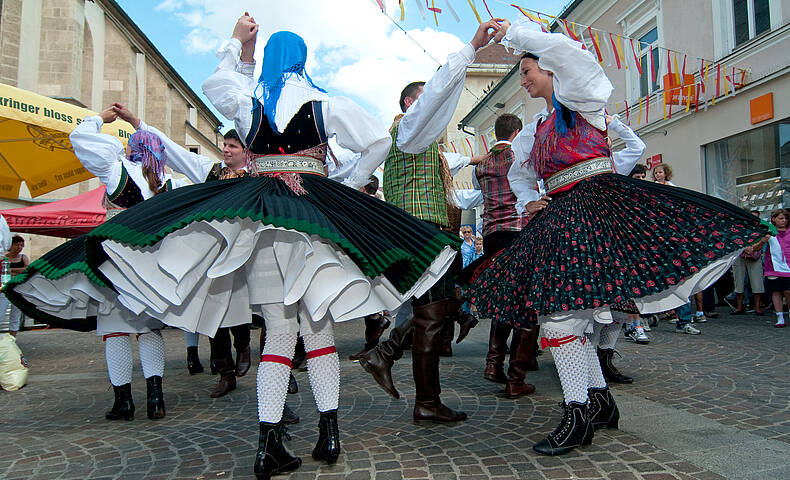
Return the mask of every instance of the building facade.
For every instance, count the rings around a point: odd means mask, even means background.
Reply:
[[[222,136],[218,133],[221,123],[114,0],[1,0],[0,5],[0,82],[98,111],[115,101],[125,104],[143,120],[159,129],[178,143],[197,153],[221,160]],[[26,254],[35,259],[62,241],[51,237],[27,236]],[[97,178],[49,193],[41,198],[51,200],[71,197],[100,186]],[[17,202],[0,200],[0,208],[12,208],[35,203],[24,199]],[[21,198],[27,196],[23,189]]]
[[[766,218],[773,209],[790,205],[786,186],[790,175],[790,56],[778,53],[790,50],[790,0],[700,0],[692,2],[677,0],[575,0],[560,14],[560,19],[635,39],[644,44],[680,52],[694,59],[706,59],[744,71],[744,85],[713,103],[708,97],[698,109],[675,106],[671,118],[664,119],[658,107],[663,85],[648,76],[649,68],[644,68],[641,75],[636,68],[620,69],[605,60],[604,67],[615,88],[608,109],[613,114],[616,110],[625,121],[625,99],[634,107],[639,98],[648,98],[653,109],[650,123],[636,121],[635,108],[630,110],[631,126],[647,145],[645,158],[650,166],[660,163],[669,164],[674,172],[673,183],[716,196],[748,209],[757,209]],[[469,130],[482,133],[491,127],[498,113],[520,112],[523,120],[528,121],[546,105],[542,100],[531,99],[520,86],[518,68],[514,67],[461,121]],[[649,66],[646,53],[640,62],[643,67]],[[696,73],[699,64],[687,70]],[[556,21],[551,30],[560,31]],[[622,147],[615,140],[614,149]]]

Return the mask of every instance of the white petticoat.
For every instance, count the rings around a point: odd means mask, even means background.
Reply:
[[[253,306],[274,303],[298,306],[301,320],[319,321],[328,315],[335,321],[344,321],[387,310],[393,310],[411,298],[421,296],[446,273],[456,253],[451,247],[445,247],[409,291],[402,295],[383,275],[372,279],[364,275],[351,258],[339,247],[320,237],[247,219],[236,218],[231,221],[212,220],[192,223],[168,235],[152,247],[138,248],[107,239],[102,245],[109,258],[100,268],[118,291],[120,302],[135,313],[150,315],[169,325],[193,332],[213,336],[217,328],[249,323]]]
[[[162,328],[162,322],[149,317],[135,315],[117,301],[117,295],[111,289],[97,285],[89,280],[83,273],[74,271],[56,280],[52,280],[38,273],[33,274],[30,278],[15,287],[15,291],[41,311],[63,319],[80,319],[92,316],[97,316],[97,334],[101,336],[112,333],[147,333],[152,330]]]

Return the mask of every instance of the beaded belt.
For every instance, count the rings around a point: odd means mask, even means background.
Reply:
[[[323,162],[311,157],[307,156],[287,154],[283,155],[263,155],[252,158],[255,173],[276,173],[280,172],[289,173],[297,173],[314,174],[324,176],[328,175],[327,170]]]
[[[585,178],[604,173],[613,173],[612,160],[610,157],[598,157],[578,163],[560,171],[551,176],[545,183],[545,189],[550,194],[575,183]]]

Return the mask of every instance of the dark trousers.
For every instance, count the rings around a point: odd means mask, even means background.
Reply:
[[[250,343],[250,324],[245,324],[232,327],[219,328],[213,339],[210,339],[211,353],[211,358],[219,360],[231,356],[231,341],[230,336],[232,332],[234,338],[233,343],[233,347],[238,351],[244,350]]]

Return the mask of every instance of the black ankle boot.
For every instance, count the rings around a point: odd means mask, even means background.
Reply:
[[[149,419],[160,419],[165,417],[165,406],[162,388],[162,376],[151,376],[146,379],[147,389],[147,415]]]
[[[135,406],[132,399],[131,384],[125,384],[121,386],[113,386],[115,399],[112,409],[105,414],[105,418],[109,420],[118,420],[123,419],[130,421],[134,419]]]
[[[287,452],[283,445],[283,437],[290,439],[285,426],[282,422],[275,423],[259,422],[260,428],[259,443],[254,466],[254,472],[258,480],[269,480],[271,476],[296,470],[300,466],[302,462],[300,458],[294,457]]]
[[[597,349],[597,352],[603,375],[607,382],[614,383],[628,384],[633,383],[633,378],[622,374],[613,364],[612,362],[614,351],[613,349]]]
[[[337,462],[340,452],[339,430],[337,420],[337,409],[320,413],[319,426],[319,439],[312,453],[313,459],[319,461],[323,460],[331,465]]]
[[[617,429],[619,422],[619,410],[610,392],[608,387],[594,389],[592,388],[588,390],[589,402],[589,416],[595,430],[605,427],[606,428]]]
[[[546,455],[555,456],[564,454],[579,446],[588,444],[592,441],[591,426],[588,418],[587,405],[577,402],[571,402],[567,404],[563,403],[561,405],[564,411],[563,417],[558,427],[543,440],[534,445],[533,448],[536,452]]]
[[[200,361],[198,354],[198,349],[197,345],[192,347],[187,347],[187,365],[190,375],[201,373],[205,370],[204,369]]]

